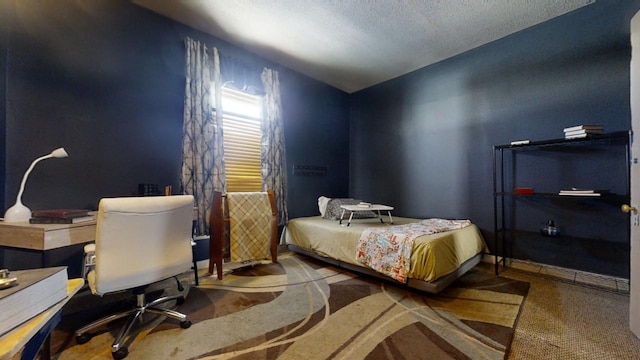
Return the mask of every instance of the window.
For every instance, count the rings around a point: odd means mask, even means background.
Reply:
[[[263,115],[262,98],[224,87],[222,91],[223,125],[225,164],[227,191],[231,192],[248,191],[262,191],[261,162],[261,124]]]

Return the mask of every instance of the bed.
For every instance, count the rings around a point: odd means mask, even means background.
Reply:
[[[431,293],[438,293],[459,277],[479,263],[486,249],[486,245],[478,228],[473,224],[457,229],[418,237],[413,241],[410,259],[410,269],[404,282],[400,282],[369,267],[356,260],[356,251],[363,231],[373,229],[420,222],[424,219],[393,217],[393,225],[384,217],[384,223],[377,217],[359,219],[352,222],[350,226],[340,225],[338,220],[327,219],[320,215],[312,217],[303,217],[290,220],[283,231],[281,241],[292,251],[315,258],[340,267],[406,285],[412,288]]]

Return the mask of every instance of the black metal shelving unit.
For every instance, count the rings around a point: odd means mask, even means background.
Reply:
[[[574,201],[587,202],[608,203],[616,205],[629,202],[630,196],[630,146],[632,138],[631,130],[598,135],[592,135],[586,138],[574,139],[558,139],[530,142],[526,144],[518,145],[505,144],[493,146],[493,159],[494,233],[495,273],[499,274],[499,262],[506,266],[506,233],[509,233],[510,239],[515,239],[522,230],[511,227],[505,225],[506,211],[505,200],[521,198],[569,202]],[[593,147],[597,146],[625,146],[626,176],[624,187],[625,194],[604,194],[599,197],[564,196],[556,193],[515,194],[512,189],[505,189],[505,184],[508,180],[505,173],[505,154],[509,152],[544,151],[563,151],[567,150]],[[513,219],[515,208],[515,204],[511,208],[511,219]],[[627,230],[630,224],[627,222]]]

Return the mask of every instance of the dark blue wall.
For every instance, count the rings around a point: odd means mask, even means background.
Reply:
[[[3,141],[0,144],[0,170],[5,170],[5,151],[4,140],[6,137],[6,104],[5,100],[6,96],[6,70],[7,44],[10,25],[9,19],[11,18],[10,9],[7,1],[0,1],[0,137]],[[5,194],[4,188],[5,180],[5,176],[4,171],[0,171],[0,204],[4,204]],[[4,207],[2,211],[4,212]]]
[[[184,88],[184,37],[190,36],[217,47],[222,55],[233,57],[259,70],[266,66],[280,71],[285,133],[289,164],[324,165],[332,169],[326,177],[304,178],[290,177],[290,216],[314,215],[317,211],[316,200],[319,195],[330,193],[346,196],[348,189],[348,94],[256,56],[230,44],[182,25],[125,1],[100,0],[85,2],[66,0],[51,2],[28,0],[0,0],[6,11],[2,38],[8,40],[0,43],[1,66],[0,107],[1,136],[4,140],[0,148],[0,182],[5,198],[0,202],[5,210],[14,203],[22,175],[32,160],[62,145],[70,154],[70,158],[46,160],[37,166],[29,179],[22,201],[32,209],[69,207],[95,209],[100,197],[130,195],[136,192],[138,183],[154,183],[179,189]],[[331,143],[330,149],[321,145]],[[336,152],[346,156],[335,157]]]
[[[629,75],[630,47],[629,20],[639,6],[639,1],[600,1],[594,4],[412,73],[352,94],[351,123],[350,195],[363,199],[394,205],[398,214],[417,217],[469,218],[481,228],[487,240],[493,239],[493,192],[492,146],[522,139],[539,140],[562,138],[564,127],[581,124],[603,124],[607,132],[630,130]],[[546,250],[546,254],[529,255],[536,261],[546,262],[551,252],[566,252],[568,258],[556,260],[555,265],[566,265],[576,249],[566,246]],[[542,171],[538,173],[544,185],[567,186],[557,174]],[[627,243],[626,256],[612,261],[628,264],[628,231],[610,241]],[[629,274],[617,268],[604,270],[624,277]],[[623,218],[615,224],[628,229],[628,222]]]
[[[76,207],[95,208],[100,197],[135,194],[139,182],[179,187],[181,132],[184,91],[184,37],[191,36],[218,48],[223,55],[231,56],[259,69],[268,66],[280,71],[289,179],[289,208],[291,218],[317,214],[316,198],[321,195],[336,197],[349,196],[396,206],[397,216],[467,218],[478,224],[489,241],[493,237],[492,146],[520,139],[542,140],[562,137],[562,128],[581,123],[602,123],[608,132],[630,129],[629,82],[629,21],[640,1],[602,1],[412,73],[350,95],[261,58],[242,49],[172,21],[125,1],[98,0],[87,2],[72,1],[0,0],[0,139],[0,205],[12,206],[22,174],[33,159],[63,145],[71,157],[41,162],[33,172],[24,195],[24,203],[31,208]],[[574,245],[519,253],[542,263],[552,253],[574,252]],[[293,176],[293,165],[326,166],[327,176]],[[549,177],[544,186],[565,186],[558,177]],[[586,267],[598,265],[595,254],[586,254]],[[553,259],[557,265],[574,266],[568,257]],[[628,264],[628,258],[616,256],[609,260]],[[602,271],[624,275],[624,269]],[[614,242],[629,241],[615,234]]]
[[[297,81],[286,74],[281,77],[281,84],[287,83],[288,94],[282,105],[287,109],[289,121],[285,125],[285,133],[287,150],[289,199],[288,206],[291,217],[319,215],[317,200],[318,196],[343,197],[348,196],[349,172],[349,99],[331,87],[319,85],[315,80],[301,78]],[[294,175],[292,169],[294,165],[322,166],[327,168],[327,176],[316,176]]]

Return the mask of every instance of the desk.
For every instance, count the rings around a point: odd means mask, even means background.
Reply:
[[[29,222],[7,223],[0,220],[0,247],[9,247],[42,251],[46,251],[58,248],[87,243],[95,240],[96,226],[96,220],[72,224],[30,224]],[[197,221],[197,207],[193,208],[193,219]]]
[[[71,277],[80,276],[80,271],[81,257],[78,258],[77,264],[58,264],[61,261],[55,261],[57,264],[53,264],[50,258],[53,251],[60,255],[60,252],[66,253],[70,251],[81,251],[82,245],[91,242],[95,240],[96,226],[96,221],[88,221],[86,222],[71,224],[31,224],[27,222],[11,223],[0,222],[0,247],[5,254],[9,249],[20,250],[20,252],[35,252],[40,254],[40,264],[31,263],[26,265],[3,266],[16,270],[21,268],[44,267],[48,267],[58,265],[63,265],[68,266]],[[61,250],[64,248],[75,246],[69,250]]]
[[[10,360],[24,347],[21,359],[35,359],[39,349],[44,343],[43,354],[43,358],[48,358],[50,347],[49,341],[51,332],[60,321],[63,306],[80,290],[84,283],[84,279],[72,279],[68,281],[67,292],[67,297],[39,315],[26,322],[0,338],[0,360]]]
[[[7,223],[0,220],[0,249],[15,249],[41,253],[40,267],[47,267],[61,265],[68,266],[69,277],[81,276],[81,272],[82,245],[94,241],[96,232],[96,220],[73,224],[31,224],[27,222]],[[50,260],[50,255],[53,250],[74,246],[78,247],[70,251],[77,251],[79,256],[77,262],[52,264]],[[31,263],[24,267],[8,266],[0,266],[9,268],[12,270],[18,270],[22,268],[31,268],[37,266]],[[197,221],[197,208],[193,208],[193,219]]]
[[[11,247],[43,251],[94,241],[96,230],[96,220],[73,224],[31,224],[27,222],[17,223],[12,223],[0,222],[0,246]]]
[[[340,226],[346,211],[350,211],[350,215],[348,221],[347,226],[349,226],[353,217],[354,212],[361,211],[377,211],[378,216],[382,224],[383,220],[380,211],[387,211],[389,218],[391,224],[393,224],[393,220],[391,214],[391,212],[394,208],[390,206],[378,204],[371,204],[370,206],[366,207],[355,205],[343,205],[339,206],[343,209],[339,222]]]

